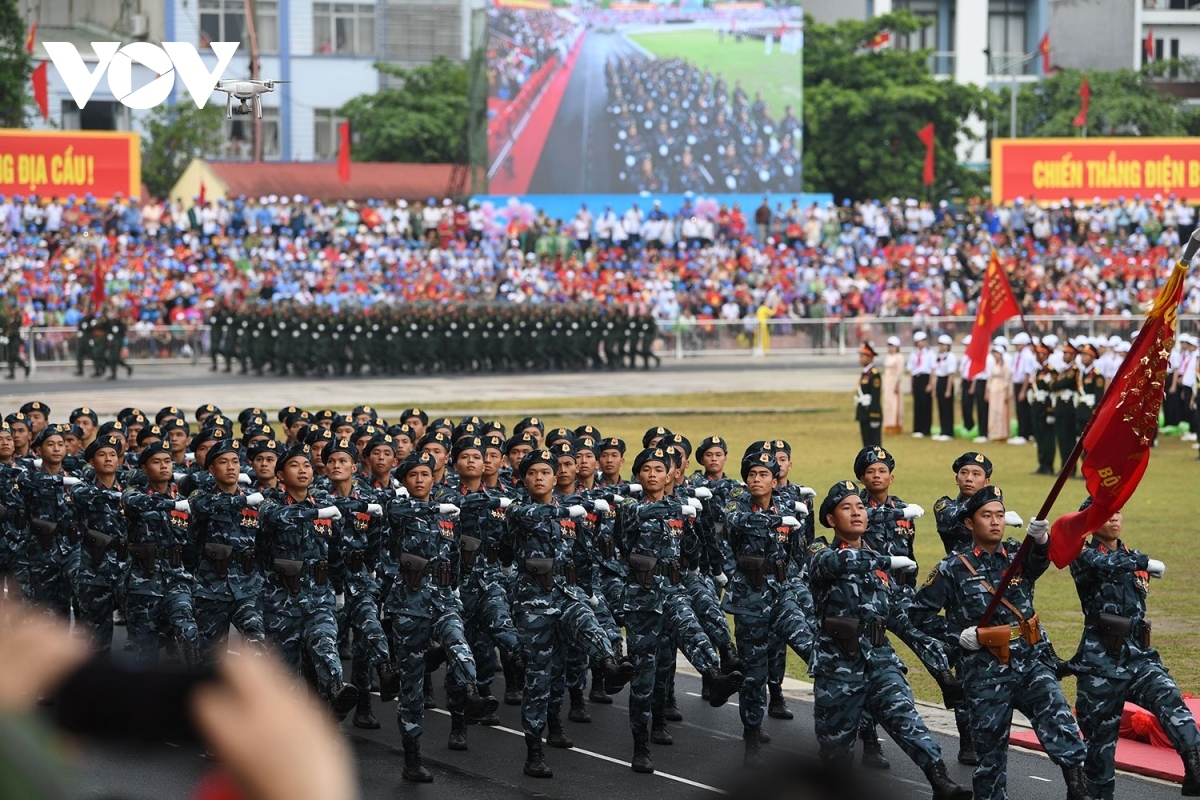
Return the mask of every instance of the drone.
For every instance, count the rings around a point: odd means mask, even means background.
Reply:
[[[233,114],[249,116],[252,112],[261,120],[262,116],[261,94],[272,92],[277,84],[291,82],[284,80],[234,80],[228,81],[222,80],[217,82],[214,90],[227,93],[227,119],[232,119]],[[236,97],[240,104],[234,108],[233,102]],[[248,101],[253,106],[247,105]]]

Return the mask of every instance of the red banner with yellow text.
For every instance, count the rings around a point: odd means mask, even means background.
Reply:
[[[107,200],[119,192],[126,197],[139,195],[141,180],[140,143],[137,133],[88,131],[36,131],[0,128],[0,194],[7,196],[35,194],[43,197],[91,194],[98,199]]]
[[[1063,197],[1090,202],[1097,197],[1104,201],[1141,195],[1144,199],[1160,193],[1165,197],[1173,193],[1182,198],[1200,198],[1200,138],[1059,138],[995,139],[992,143],[992,198],[995,203],[1010,203],[1018,197],[1042,203],[1059,202]]]

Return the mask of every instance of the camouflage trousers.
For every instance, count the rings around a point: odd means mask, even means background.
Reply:
[[[524,695],[522,702],[522,724],[526,736],[542,736],[551,707],[552,685],[555,681],[555,669],[565,676],[565,655],[568,642],[573,642],[582,647],[590,659],[601,660],[614,653],[591,608],[579,598],[565,592],[555,592],[553,607],[527,607],[519,603],[514,605],[513,618],[526,664]],[[557,694],[557,707],[561,708],[563,690],[560,685]]]
[[[503,656],[509,659],[517,652],[519,645],[506,590],[499,582],[487,581],[483,582],[472,582],[462,589],[463,617],[467,637],[476,662],[477,682],[481,690],[489,687],[494,679],[495,667],[494,651],[497,646],[501,649]]]
[[[895,742],[922,770],[943,758],[940,748],[915,708],[911,689],[900,669],[893,664],[880,667],[868,668],[866,672],[849,680],[820,676],[814,679],[814,720],[821,758],[828,762],[848,765],[852,759],[860,721],[864,710],[869,711]]]
[[[814,634],[810,620],[801,611],[794,599],[784,595],[775,600],[763,614],[735,614],[735,629],[738,653],[744,665],[744,681],[739,693],[739,710],[744,727],[761,727],[766,704],[766,685],[770,679],[771,645],[776,641],[783,643],[785,650],[788,645],[807,663],[811,658]]]
[[[603,599],[610,612],[618,631],[624,626],[625,584],[626,578],[606,569],[598,569],[595,574],[594,583],[595,593]]]
[[[351,683],[360,691],[360,697],[371,690],[371,670],[374,665],[391,662],[392,658],[387,635],[384,631],[379,616],[379,603],[373,587],[362,587],[347,585],[344,604],[339,616],[343,625],[353,631],[351,667]]]
[[[298,674],[301,670],[303,651],[307,650],[315,674],[319,691],[325,698],[344,681],[337,645],[337,625],[335,615],[335,598],[331,588],[314,589],[304,588],[293,597],[285,586],[268,584],[264,587],[263,616],[267,638],[281,653],[285,663]]]
[[[73,598],[72,580],[79,567],[79,547],[69,547],[64,536],[57,536],[50,551],[44,550],[34,541],[29,544],[22,558],[19,573],[24,578],[22,593],[27,603],[41,605],[45,610],[69,619]]]
[[[653,710],[660,713],[666,703],[671,678],[675,665],[675,651],[677,647],[701,674],[719,666],[719,656],[698,621],[686,594],[680,590],[663,593],[661,611],[630,608],[625,614],[628,655],[636,671],[630,685],[629,711],[631,730],[636,731],[650,731]]]
[[[403,736],[419,738],[423,732],[425,659],[432,640],[440,642],[447,652],[447,681],[462,687],[477,680],[475,662],[465,635],[462,620],[457,610],[446,610],[435,618],[408,616],[401,610],[392,610],[391,643],[400,678],[400,692],[397,707],[398,724]],[[451,697],[451,710],[463,707]]]
[[[732,638],[726,616],[720,608],[720,601],[712,578],[700,574],[696,571],[688,573],[684,578],[683,585],[696,618],[713,646],[719,650],[730,645]]]
[[[1087,753],[1085,766],[1093,795],[1099,800],[1113,800],[1115,783],[1114,766],[1115,754],[1124,702],[1132,702],[1153,713],[1178,753],[1200,748],[1200,731],[1177,686],[1160,660],[1155,658],[1124,665],[1133,675],[1129,677],[1115,678],[1086,674],[1078,674],[1076,709],[1079,725],[1085,737]]]
[[[125,575],[123,571],[114,574],[102,571],[98,574],[79,575],[74,588],[77,605],[77,622],[83,623],[92,633],[99,655],[105,655],[111,651],[114,630],[113,616],[116,609],[124,605],[124,591]]]
[[[195,619],[198,627],[202,658],[207,662],[213,662],[224,652],[231,623],[237,629],[250,647],[265,647],[266,632],[260,597],[255,596],[236,600],[229,600],[210,598],[198,598],[194,600]]]
[[[567,652],[567,657],[565,683],[566,687],[581,690],[587,687],[587,677],[589,666],[599,666],[590,661],[585,650],[576,646],[569,646]],[[600,627],[615,652],[620,652],[623,640],[620,629],[603,594],[597,591],[595,596],[599,602],[593,610]]]
[[[158,663],[160,636],[169,635],[175,637],[185,649],[196,652],[198,648],[198,629],[194,617],[191,593],[186,591],[178,591],[162,596],[133,594],[126,597],[125,610],[128,637],[133,646],[134,658],[138,664]]]
[[[1028,718],[1046,753],[1055,764],[1061,767],[1084,765],[1085,749],[1079,728],[1054,674],[1048,667],[1038,666],[1032,672],[1013,676],[1001,681],[964,680],[964,686],[971,725],[972,740],[981,761],[973,773],[973,788],[976,800],[1004,800],[1007,796],[1006,779],[1009,732],[1014,708]]]

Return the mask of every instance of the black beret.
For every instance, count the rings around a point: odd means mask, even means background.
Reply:
[[[163,433],[164,436],[169,434],[171,430],[180,429],[190,436],[190,427],[186,421],[179,417],[172,417],[161,423],[159,423],[159,427]]]
[[[164,420],[174,417],[175,418],[182,418],[183,415],[179,408],[174,406],[170,406],[162,408],[158,411],[155,417],[156,423],[162,425]]]
[[[402,436],[415,443],[417,438],[415,432],[409,424],[405,423],[400,423],[388,426],[387,433],[394,438]]]
[[[431,472],[435,470],[435,463],[433,457],[427,453],[423,452],[413,452],[400,463],[394,471],[395,476],[398,480],[403,481],[409,472],[418,467],[425,467],[429,468]]]
[[[127,427],[135,425],[147,426],[151,423],[146,416],[140,412],[136,412],[132,414],[120,417],[119,420],[123,422]]]
[[[206,469],[211,467],[218,457],[226,453],[233,453],[239,456],[239,462],[241,455],[241,444],[240,440],[232,438],[222,438],[213,445],[205,455],[204,466]]]
[[[49,438],[53,436],[58,436],[65,439],[70,427],[66,425],[48,424],[39,432],[33,440],[32,445],[34,448],[38,448]]]
[[[520,432],[511,437],[505,442],[504,451],[506,454],[515,447],[524,446],[528,446],[535,449],[538,449],[539,442],[533,435],[527,432]]]
[[[148,425],[142,428],[138,433],[137,438],[137,442],[139,446],[143,445],[150,439],[156,439],[161,440],[164,434],[161,428],[156,424],[154,425]]]
[[[27,415],[33,412],[41,412],[48,418],[51,410],[49,406],[40,401],[31,401],[22,405],[19,410],[20,413]]]
[[[692,446],[689,439],[681,434],[674,433],[664,439],[660,444],[677,447],[681,449],[686,456],[690,458],[692,451]]]
[[[260,407],[249,407],[244,409],[239,413],[237,418],[240,424],[244,426],[246,425],[248,420],[253,417],[263,417],[265,420],[265,412]]]
[[[482,438],[485,450],[492,449],[502,453],[505,451],[505,439],[499,435],[487,435]]]
[[[853,481],[846,480],[838,482],[831,486],[819,509],[819,521],[825,528],[832,528],[827,518],[845,498],[852,494],[857,495],[860,489]]]
[[[64,436],[72,436],[78,439],[82,439],[84,435],[81,427],[75,424],[71,424],[61,425],[59,426],[62,430]]]
[[[436,444],[443,447],[448,453],[452,446],[450,436],[442,430],[430,430],[416,443],[416,450],[423,450],[427,445]]]
[[[293,406],[289,406],[282,409],[278,412],[278,420],[280,423],[284,423],[287,417],[302,410],[300,407]]]
[[[514,433],[518,434],[530,427],[535,428],[543,433],[545,429],[544,422],[540,419],[536,417],[526,417],[518,422],[514,429]]]
[[[486,421],[480,428],[482,436],[487,436],[493,434],[498,434],[502,439],[507,435],[505,426],[501,423],[497,421]]]
[[[365,424],[356,427],[353,437],[356,441],[364,437],[373,437],[386,432],[386,430],[372,424]]]
[[[160,454],[166,454],[169,458],[172,454],[171,447],[168,442],[160,440],[146,445],[140,453],[138,457],[138,463],[139,467],[144,467],[153,456]]]
[[[278,456],[282,451],[279,442],[272,438],[256,442],[247,447],[247,457],[251,462],[260,455],[267,453],[271,453]]]
[[[401,422],[413,418],[419,419],[423,425],[427,426],[429,421],[428,413],[418,408],[414,407],[405,410],[401,412],[400,417]]]
[[[85,450],[84,454],[85,460],[89,461],[102,449],[113,449],[119,456],[123,450],[120,436],[98,436]]]
[[[219,441],[231,438],[223,428],[202,428],[190,441],[188,448],[193,453],[197,452],[204,443],[211,441]]]
[[[476,415],[472,415],[463,418],[459,423],[458,427],[462,427],[468,424],[479,426],[483,426],[483,419]]]
[[[861,480],[867,469],[873,463],[883,463],[890,471],[894,471],[895,463],[894,457],[887,451],[879,446],[871,446],[862,448],[854,460],[853,468],[856,478]]]
[[[455,425],[451,419],[447,417],[432,420],[428,426],[430,430],[444,430],[449,434],[453,432]]]
[[[229,418],[217,411],[207,417],[202,424],[202,427],[211,428],[223,428],[229,434],[233,434],[233,421]]]
[[[673,431],[661,426],[648,429],[643,437],[642,442],[643,448],[649,448],[650,442],[656,438],[664,438],[671,435]]]
[[[312,416],[308,411],[300,410],[286,416],[283,422],[284,426],[289,428],[300,422],[307,424],[312,424]]]
[[[297,443],[282,451],[278,459],[276,466],[276,472],[282,471],[286,464],[291,460],[298,458],[302,458],[312,463],[313,461],[312,449],[309,445]]]
[[[675,468],[681,467],[685,459],[685,455],[680,445],[668,444],[666,445],[660,445],[666,452],[672,463]]]
[[[118,434],[123,435],[127,434],[127,426],[122,422],[118,420],[114,420],[105,423],[98,428],[97,435],[98,438],[110,434]]]
[[[556,459],[569,456],[573,459],[577,458],[577,453],[571,440],[567,439],[554,441],[554,444],[549,446],[549,450]]]
[[[662,463],[667,470],[673,469],[674,464],[673,460],[667,452],[665,448],[658,447],[654,448],[646,448],[641,451],[635,459],[633,465],[633,474],[636,475],[645,464],[656,461]]]
[[[981,467],[984,471],[986,476],[990,478],[992,474],[993,468],[992,462],[984,454],[972,451],[963,454],[954,461],[952,465],[952,470],[955,474],[965,466],[969,464],[973,464]]]
[[[763,451],[770,452],[774,452],[774,446],[772,442],[760,440],[749,444],[743,454],[743,458],[746,456]]]
[[[455,440],[466,437],[477,437],[481,434],[480,424],[469,421],[465,421],[456,426],[452,433],[452,438]]]
[[[574,436],[573,432],[563,427],[559,427],[546,432],[544,439],[544,443],[548,446],[564,440],[569,441],[573,440]]]
[[[335,437],[331,430],[318,425],[311,425],[304,433],[303,442],[311,446],[320,441],[328,443],[332,441]]]
[[[73,423],[81,418],[86,417],[92,420],[93,424],[98,424],[98,416],[95,411],[85,406],[72,411],[69,417],[69,422]]]
[[[326,446],[322,453],[323,458],[327,463],[332,456],[337,453],[343,453],[350,457],[352,462],[357,463],[359,459],[359,455],[358,450],[353,441],[347,438],[334,438],[332,442]]]
[[[587,437],[598,440],[603,438],[600,432],[592,425],[586,424],[578,427],[574,430],[575,436],[579,438]]]
[[[270,427],[264,426],[250,426],[244,429],[242,439],[244,443],[249,444],[252,439],[262,436],[270,439],[274,439],[274,432]]]
[[[138,415],[144,416],[143,412],[139,409],[132,407],[126,407],[118,411],[116,416],[118,420],[125,421],[127,417]]]
[[[626,445],[623,439],[615,437],[610,437],[600,442],[598,449],[597,454],[601,453],[607,450],[616,450],[624,455],[626,451]]]
[[[483,439],[477,436],[464,436],[457,439],[452,447],[451,454],[453,460],[457,461],[458,457],[463,453],[472,450],[479,452],[481,458],[484,453],[485,447]]]
[[[743,482],[747,479],[750,469],[757,466],[765,467],[770,471],[773,477],[778,478],[780,474],[780,467],[777,461],[772,457],[771,453],[764,451],[759,451],[758,453],[750,454],[743,459],[741,465],[741,475]]]
[[[396,450],[395,440],[389,435],[385,433],[373,437],[367,442],[362,451],[362,457],[365,458],[369,456],[373,450],[382,447],[388,447],[394,454]]]
[[[702,440],[695,452],[697,458],[701,458],[708,449],[719,448],[724,452],[728,453],[728,444],[721,436],[713,435]]]
[[[582,451],[586,450],[596,455],[598,454],[596,441],[594,437],[584,435],[573,440],[573,446],[577,454]]]
[[[351,413],[350,417],[356,417],[361,414],[367,415],[373,420],[377,418],[378,416],[377,412],[371,407],[366,405],[361,405],[354,408]]]
[[[337,412],[331,409],[323,409],[316,413],[313,418],[318,423],[326,421],[332,422],[338,418]]]
[[[220,414],[222,413],[218,407],[212,404],[206,404],[198,407],[195,412],[194,416],[198,421],[201,416],[207,415]]]
[[[790,444],[785,440],[778,439],[770,441],[773,451],[777,452],[781,451],[790,456],[792,451]]]
[[[991,502],[999,502],[1003,504],[1002,493],[999,487],[989,485],[982,488],[965,501],[959,512],[958,519],[962,521],[973,516],[976,511]]]
[[[557,458],[547,450],[543,449],[534,449],[523,457],[518,466],[518,474],[523,479],[531,467],[537,464],[544,464],[548,466],[557,473],[558,465]]]
[[[19,412],[15,412],[7,415],[4,419],[5,422],[11,426],[15,424],[20,424],[29,427],[29,422],[28,417],[25,413]]]

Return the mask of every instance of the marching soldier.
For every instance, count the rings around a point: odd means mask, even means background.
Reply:
[[[882,430],[882,375],[873,362],[877,354],[872,344],[867,342],[860,347],[859,362],[863,369],[860,378],[856,395],[856,406],[855,417],[859,424],[863,447],[881,444]]]
[[[121,439],[116,436],[104,436],[93,441],[83,454],[92,471],[92,476],[71,487],[72,502],[78,515],[81,540],[81,563],[74,583],[78,610],[85,623],[92,629],[101,655],[111,651],[114,612],[124,606],[128,564],[128,555],[125,520],[121,512],[121,495],[124,488],[118,479],[122,450]]]
[[[17,482],[28,530],[20,571],[26,581],[22,591],[28,602],[39,604],[48,610],[65,618],[69,616],[72,604],[72,582],[79,565],[80,553],[74,506],[68,489],[80,483],[80,479],[65,472],[63,466],[66,451],[65,432],[68,426],[48,425],[42,427],[33,441],[33,450],[41,460],[41,466],[31,465],[17,476]]]

